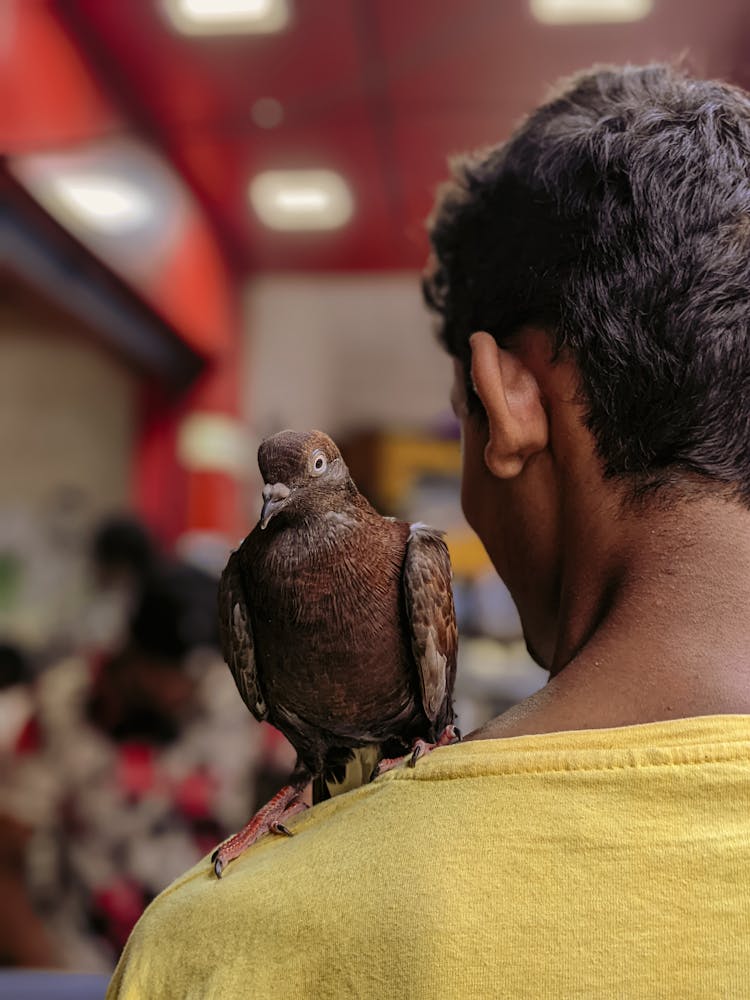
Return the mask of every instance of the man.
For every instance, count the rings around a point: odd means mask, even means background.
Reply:
[[[575,79],[524,123],[507,144],[463,163],[441,198],[431,227],[435,258],[425,284],[429,300],[442,316],[442,340],[457,362],[453,401],[463,429],[463,507],[518,604],[529,648],[552,675],[544,690],[456,745],[318,807],[296,820],[294,838],[271,838],[249,850],[216,882],[207,858],[158,899],[135,931],[111,988],[111,997],[182,996],[263,997],[739,997],[747,994],[750,963],[750,503],[750,97],[726,86],[682,78],[665,67],[594,70]]]

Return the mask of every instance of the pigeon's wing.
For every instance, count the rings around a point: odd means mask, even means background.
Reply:
[[[457,632],[451,586],[451,568],[449,554],[440,532],[418,523],[411,526],[406,548],[403,578],[404,593],[411,634],[411,645],[419,676],[423,707],[431,723],[436,721],[447,698],[451,697],[456,672]]]
[[[239,552],[233,552],[222,575],[219,587],[219,620],[221,645],[223,656],[229,667],[242,697],[250,711],[259,721],[263,721],[269,713],[260,687],[257,671],[251,620],[245,597],[245,591],[241,577]]]

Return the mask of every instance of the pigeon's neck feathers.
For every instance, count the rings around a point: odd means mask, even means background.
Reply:
[[[350,476],[341,482],[332,488],[323,490],[310,490],[294,497],[294,502],[273,519],[269,527],[274,526],[276,530],[272,534],[280,533],[286,530],[328,534],[334,526],[344,527],[348,525],[352,526],[371,517],[380,517],[359,491]]]
[[[363,547],[377,539],[394,535],[391,519],[382,518],[356,490],[353,497],[330,496],[332,502],[324,506],[316,505],[308,509],[297,509],[289,517],[274,519],[263,533],[254,532],[270,571],[286,575],[294,566],[294,573],[307,572],[312,567],[330,569],[332,559],[356,560],[361,554]],[[403,524],[405,543],[408,525]]]

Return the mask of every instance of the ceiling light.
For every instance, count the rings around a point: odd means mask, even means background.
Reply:
[[[120,233],[140,228],[147,222],[153,211],[153,205],[146,192],[126,178],[113,175],[90,173],[74,174],[52,176],[49,180],[49,195],[58,202],[61,210],[77,217],[80,221],[94,229],[108,233]]]
[[[284,117],[284,112],[283,107],[279,101],[273,98],[268,97],[256,99],[251,109],[251,116],[254,123],[259,127],[266,129],[272,129],[280,125]]]
[[[652,0],[530,0],[530,8],[533,15],[538,21],[547,24],[626,22],[642,19],[651,12],[653,4]]]
[[[184,228],[193,210],[191,198],[180,179],[159,156],[142,144],[125,138],[117,138],[59,151],[49,151],[11,158],[8,162],[9,170],[45,211],[98,256],[127,277],[153,281],[154,270],[171,257],[175,247],[184,237]]]
[[[164,9],[174,28],[185,34],[273,33],[285,28],[289,20],[289,0],[163,0]]]
[[[330,170],[280,170],[261,173],[252,180],[249,187],[249,196],[253,207],[262,222],[271,228],[285,230],[310,230],[339,228],[348,221],[353,211],[353,199],[347,184],[341,176]]]

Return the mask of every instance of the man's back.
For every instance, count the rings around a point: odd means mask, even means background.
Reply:
[[[219,883],[207,859],[167,889],[141,920],[113,981],[110,997],[122,1000],[160,996],[221,997],[434,997],[446,995],[521,998],[739,997],[746,994],[750,973],[750,716],[714,716],[619,728],[475,741],[438,751],[412,769],[404,767],[361,789],[322,804],[296,821],[294,838],[268,838],[231,865]]]

